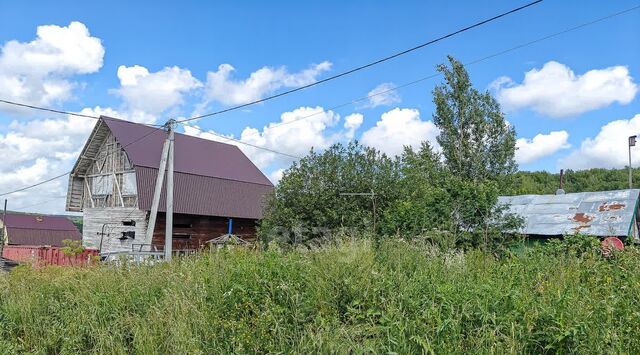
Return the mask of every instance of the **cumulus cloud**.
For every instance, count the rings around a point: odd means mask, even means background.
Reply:
[[[86,26],[79,22],[71,22],[68,26],[62,27],[54,25],[38,26],[36,39],[29,42],[9,41],[0,48],[0,96],[10,100],[46,106],[69,99],[78,84],[70,80],[74,75],[94,73],[99,70],[103,63],[104,49],[99,38],[91,36]]]
[[[244,80],[235,80],[231,77],[236,68],[229,64],[223,64],[219,66],[217,71],[207,73],[207,80],[205,88],[207,101],[214,100],[226,105],[234,105],[246,103],[260,99],[267,95],[272,93],[281,88],[292,88],[310,84],[316,81],[318,76],[324,72],[330,70],[332,64],[326,61],[319,64],[313,65],[308,69],[295,73],[289,73],[285,67],[274,68],[270,67],[264,67],[250,74],[248,78]]]
[[[562,131],[553,131],[548,134],[538,134],[534,137],[532,139],[522,138],[517,139],[516,144],[515,160],[520,164],[530,163],[555,153],[560,150],[570,148],[568,141],[569,134],[564,130]]]
[[[559,162],[560,167],[565,168],[577,169],[598,168],[620,168],[628,165],[628,137],[640,131],[640,114],[637,114],[629,120],[617,120],[609,122],[603,126],[595,137],[583,140],[580,147]],[[632,164],[636,166],[640,165],[640,144],[632,148]]]
[[[344,126],[345,130],[344,136],[349,140],[353,139],[355,132],[362,124],[364,120],[364,116],[359,113],[356,113],[348,115],[345,118]]]
[[[439,133],[438,128],[434,125],[432,121],[425,121],[421,119],[419,111],[415,109],[404,109],[396,108],[383,114],[376,125],[363,133],[361,140],[365,145],[376,148],[387,154],[392,156],[401,154],[403,150],[404,146],[410,146],[417,149],[423,141],[428,141],[433,146],[437,147],[436,137]]]
[[[380,106],[388,106],[399,103],[401,99],[398,93],[393,88],[395,87],[393,83],[382,83],[371,90],[368,94],[369,98],[366,107],[374,108]]]
[[[13,121],[8,125],[6,133],[0,135],[0,149],[3,153],[4,164],[0,165],[0,192],[10,191],[48,179],[70,170],[95,124],[95,120],[72,116],[67,116],[57,119],[48,119],[25,121]],[[58,213],[64,211],[64,200],[58,197],[66,194],[67,182],[66,178],[61,178],[38,187],[10,195],[9,199],[11,208],[37,204],[44,200],[51,200],[46,205],[34,207],[38,210]],[[86,109],[81,112],[87,114],[95,114],[96,109]]]
[[[633,100],[638,90],[638,86],[634,83],[627,67],[623,66],[615,66],[607,68],[591,70],[581,75],[577,75],[566,65],[553,61],[549,61],[540,69],[533,69],[525,73],[523,82],[518,84],[508,77],[498,78],[491,86],[496,92],[497,98],[506,110],[517,110],[523,108],[529,108],[539,113],[553,117],[565,117],[578,115],[585,112],[602,108],[614,103],[627,104]]]
[[[279,122],[272,122],[260,129],[247,126],[241,133],[238,139],[249,144],[282,152],[295,156],[302,156],[307,154],[312,147],[316,149],[324,149],[344,137],[344,133],[333,133],[328,131],[340,121],[340,116],[332,111],[326,111],[321,107],[302,107],[282,114]],[[274,163],[290,163],[294,158],[283,156],[272,152],[227,140],[210,133],[201,131],[187,126],[184,133],[236,145],[260,168],[265,168]]]
[[[122,65],[118,68],[117,74],[121,87],[113,91],[122,97],[128,109],[134,111],[141,111],[149,114],[153,114],[157,115],[172,107],[182,104],[184,95],[197,88],[203,85],[197,79],[193,77],[190,71],[175,66],[171,67],[166,67],[159,71],[150,73],[148,69],[142,66],[136,65],[129,67]]]

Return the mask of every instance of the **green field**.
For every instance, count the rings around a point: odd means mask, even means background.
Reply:
[[[583,255],[530,247],[516,256],[495,257],[481,252],[442,252],[413,242],[384,242],[377,251],[368,241],[349,241],[315,250],[261,252],[239,249],[222,250],[154,266],[67,268],[54,267],[43,269],[20,268],[0,277],[0,353],[124,353],[170,354],[284,352],[305,353],[538,353],[543,352],[612,353],[638,353],[640,349],[640,251],[630,248],[608,260],[589,251]]]

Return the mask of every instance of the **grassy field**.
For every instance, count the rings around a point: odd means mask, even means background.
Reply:
[[[312,251],[280,252],[262,252],[234,249],[178,260],[174,263],[151,266],[29,269],[20,268],[0,278],[0,353],[48,353],[169,354],[282,352],[313,353],[385,352],[408,353],[539,353],[543,352],[612,353],[638,353],[640,349],[640,252],[631,248],[609,260],[593,254],[579,256],[530,250],[517,256],[498,258],[478,252],[443,252],[402,242],[386,242],[377,251],[367,241],[356,241]]]

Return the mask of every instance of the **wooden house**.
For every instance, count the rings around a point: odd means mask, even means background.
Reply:
[[[163,250],[165,227],[165,188],[162,189],[159,211],[152,240],[144,240],[149,218],[163,143],[168,135],[163,129],[102,116],[98,121],[83,149],[70,175],[66,206],[66,211],[83,212],[84,224],[82,237],[85,247],[99,248],[101,252],[114,252],[141,249]],[[232,224],[232,233],[246,239],[255,238],[257,220],[261,218],[264,200],[273,187],[272,183],[236,146],[176,133],[175,139],[173,250],[198,248],[210,240],[227,233]]]

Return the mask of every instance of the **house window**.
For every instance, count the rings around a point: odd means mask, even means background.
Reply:
[[[136,195],[137,191],[136,184],[136,177],[135,172],[127,172],[122,174],[122,194],[127,196]]]
[[[112,176],[108,175],[102,175],[100,176],[96,176],[92,178],[92,182],[91,191],[93,195],[110,195],[113,190],[113,183]]]
[[[175,228],[192,228],[192,224],[188,223],[174,223],[173,226]]]

